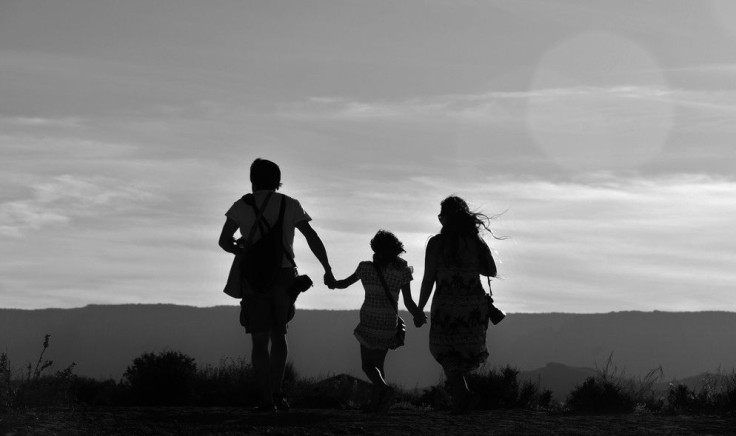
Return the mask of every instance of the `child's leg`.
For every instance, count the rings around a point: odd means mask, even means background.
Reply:
[[[376,387],[383,387],[387,386],[385,382],[384,365],[386,355],[388,350],[369,349],[362,345],[361,346],[361,354],[362,368],[369,379]]]
[[[383,350],[369,349],[361,345],[361,353],[362,367],[364,371],[373,384],[371,396],[371,401],[366,411],[372,412],[385,413],[390,405],[393,397],[393,390],[385,383],[384,363],[388,350]]]

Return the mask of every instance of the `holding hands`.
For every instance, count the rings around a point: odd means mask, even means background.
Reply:
[[[324,284],[330,289],[335,289],[336,280],[331,270],[329,270],[325,272],[324,277]]]
[[[420,328],[420,327],[428,322],[428,319],[426,315],[423,311],[418,311],[415,315],[414,313],[413,321],[416,328]]]

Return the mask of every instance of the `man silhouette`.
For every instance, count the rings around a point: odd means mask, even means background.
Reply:
[[[261,396],[258,411],[286,411],[290,408],[282,389],[283,378],[288,355],[288,345],[286,339],[289,311],[294,301],[288,292],[297,274],[293,258],[293,244],[295,229],[299,230],[305,238],[311,250],[325,270],[324,281],[333,283],[334,279],[323,242],[310,224],[311,218],[297,200],[276,192],[281,186],[281,170],[275,163],[264,159],[255,159],[250,168],[250,177],[253,192],[235,202],[226,214],[226,220],[219,239],[220,248],[230,253],[237,254],[242,250],[233,236],[237,228],[245,238],[256,223],[258,209],[270,227],[278,221],[282,197],[285,202],[283,221],[283,244],[284,254],[280,270],[274,283],[266,289],[256,290],[246,282],[244,286],[241,319],[246,331],[252,337],[252,351],[251,360],[259,386]],[[257,228],[253,233],[252,242],[257,241],[261,235]]]

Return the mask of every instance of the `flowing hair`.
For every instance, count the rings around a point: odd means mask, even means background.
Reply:
[[[406,261],[399,256],[405,252],[403,244],[393,233],[385,230],[379,230],[369,243],[374,252],[373,259],[374,264],[380,268],[384,268],[389,265],[399,268],[407,265]]]
[[[459,253],[461,241],[466,247],[469,240],[476,238],[482,239],[481,232],[481,228],[488,232],[495,239],[501,240],[507,238],[497,236],[489,226],[490,220],[497,216],[490,217],[480,212],[475,212],[471,211],[466,201],[457,196],[449,196],[442,201],[440,214],[444,222],[440,233],[443,237],[443,253],[446,260],[451,264],[455,264],[459,263]]]

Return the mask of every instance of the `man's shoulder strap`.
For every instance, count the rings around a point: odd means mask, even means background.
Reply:
[[[273,192],[269,192],[266,197],[260,209],[255,205],[255,199],[252,194],[248,194],[242,197],[242,199],[246,205],[252,206],[256,214],[256,219],[252,227],[246,240],[246,246],[250,246],[256,228],[260,226],[262,220],[264,220],[263,213],[271,197],[272,193]]]

